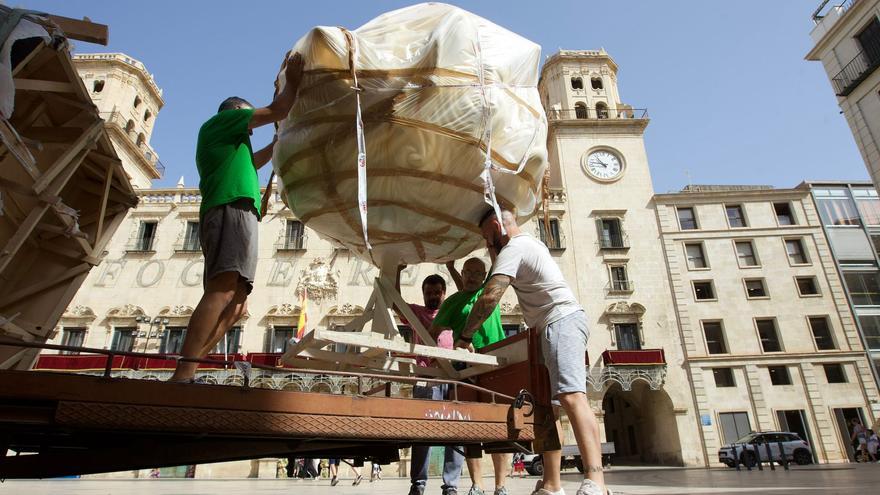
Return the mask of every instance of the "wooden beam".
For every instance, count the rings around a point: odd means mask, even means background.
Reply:
[[[90,270],[92,265],[88,263],[82,263],[67,270],[53,279],[44,281],[23,288],[13,287],[14,293],[7,296],[0,301],[0,308],[6,307],[19,301],[25,298],[64,282],[81,274]]]
[[[12,72],[12,76],[15,77],[20,72],[22,68],[26,67],[47,45],[46,40],[40,40],[40,43],[23,59],[16,65]]]
[[[35,179],[39,174],[36,164],[36,160],[33,155],[22,140],[18,133],[8,120],[0,118],[0,140],[7,148],[12,155],[32,178]]]
[[[21,131],[21,135],[32,140],[47,143],[63,143],[68,144],[77,139],[83,134],[83,130],[79,128],[57,127],[51,126],[34,126]]]
[[[330,343],[336,343],[371,348],[383,349],[387,351],[415,355],[449,361],[459,361],[468,363],[481,364],[496,366],[504,362],[494,355],[473,353],[463,349],[446,349],[419,344],[412,344],[405,342],[402,338],[386,339],[382,335],[371,332],[345,332],[317,329],[311,332],[315,340]]]
[[[22,245],[29,236],[49,207],[49,204],[43,204],[31,210],[18,229],[9,239],[6,244],[0,252],[0,274],[2,274]]]
[[[103,232],[103,223],[110,191],[110,187],[112,183],[113,166],[107,168],[107,173],[104,192],[102,198],[99,212],[99,216],[96,234],[96,239],[100,238]]]
[[[396,289],[390,286],[386,279],[376,278],[376,284],[390,299],[392,304],[397,307],[401,314],[406,318],[414,332],[418,335],[419,339],[425,344],[432,347],[437,347],[437,343],[415,314]],[[449,376],[454,376],[456,372],[450,363],[446,361],[439,361],[438,364]]]
[[[72,162],[77,155],[82,153],[80,152],[95,142],[99,133],[103,128],[103,120],[95,120],[91,126],[84,130],[80,130],[82,134],[71,146],[67,151],[57,158],[50,168],[45,171],[39,178],[34,185],[34,190],[39,193],[43,191],[59,174],[62,170],[69,166],[75,167],[79,165],[78,161],[74,166]]]
[[[33,79],[14,78],[14,83],[16,91],[56,92],[67,93],[75,93],[75,86],[69,82],[52,81]]]
[[[83,102],[77,99],[73,99],[60,95],[52,93],[47,93],[41,96],[46,100],[75,107],[93,113],[91,114],[97,113],[97,108],[93,103],[89,102],[90,103]]]
[[[109,41],[109,27],[106,25],[92,22],[87,18],[80,20],[62,16],[52,15],[48,15],[47,18],[61,29],[67,38],[98,44],[106,46]]]
[[[15,353],[8,359],[0,363],[0,369],[9,369],[16,364],[25,353],[26,353],[27,349],[22,349]]]

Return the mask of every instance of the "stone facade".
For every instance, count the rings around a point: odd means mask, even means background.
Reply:
[[[105,121],[113,144],[135,188],[149,188],[153,179],[160,178],[164,168],[157,154],[149,144],[158,113],[164,104],[162,92],[142,63],[122,53],[75,54],[74,63],[102,117]]]
[[[876,70],[880,63],[880,0],[859,0],[857,1],[823,3],[813,17],[815,25],[810,34],[814,44],[806,59],[821,62],[831,82],[840,107],[853,134],[854,138],[875,186],[880,185],[880,100],[876,97],[880,89],[880,73]]]
[[[863,420],[871,423],[880,413],[876,385],[819,219],[808,190],[719,187],[694,187],[680,193],[656,195],[657,211],[677,311],[682,345],[686,354],[686,368],[699,415],[705,455],[711,458],[718,448],[743,433],[735,431],[731,420],[743,413],[753,431],[803,428],[820,462],[847,460],[848,430],[835,419],[838,410],[858,409]],[[842,367],[846,382],[834,384],[825,371],[825,365]],[[803,425],[786,424],[785,411],[803,418]],[[799,289],[798,281],[809,279],[817,290]],[[804,249],[802,257],[796,247],[787,243],[796,243]]]
[[[589,400],[601,423],[603,440],[615,442],[618,463],[633,462],[696,466],[714,465],[719,445],[736,434],[727,423],[739,417],[755,430],[794,428],[792,411],[801,411],[819,461],[841,461],[848,456],[838,415],[859,413],[869,424],[879,415],[877,391],[816,210],[806,189],[694,188],[675,194],[655,195],[643,137],[649,122],[646,112],[623,103],[617,90],[617,65],[605,51],[561,51],[546,59],[539,88],[549,119],[550,185],[545,207],[525,228],[546,242],[588,315],[591,333],[589,345]],[[140,190],[141,203],[120,228],[102,263],[92,271],[59,325],[53,342],[171,352],[179,348],[181,333],[201,295],[203,262],[196,237],[200,195],[180,182],[176,188]],[[363,311],[378,270],[298,223],[275,193],[259,229],[260,245],[256,285],[245,317],[217,352],[260,353],[281,351],[305,309],[310,326],[329,327],[345,324]],[[404,299],[420,303],[420,280],[436,272],[449,279],[444,266],[425,264],[410,267],[401,275]],[[273,387],[333,392],[344,390],[345,384],[290,376]],[[512,290],[500,304],[506,332],[517,332],[523,321]],[[757,325],[762,318],[774,322],[781,350],[765,351]],[[708,351],[703,323],[719,323],[726,352]],[[752,241],[758,266],[739,266],[735,241]],[[819,351],[810,332],[811,317],[824,319],[830,332]],[[685,243],[702,245],[706,266],[689,270]],[[801,239],[806,262],[789,265],[785,240]],[[795,276],[814,278],[819,295],[799,297]],[[696,230],[682,230],[677,216],[681,208],[694,208]],[[768,366],[785,366],[792,385],[773,385]],[[724,211],[730,205],[740,205],[744,226],[731,228]],[[827,383],[824,364],[839,365],[847,383]],[[734,386],[717,387],[714,368],[730,368]],[[774,203],[787,203],[795,224],[780,224]],[[712,297],[697,301],[693,282],[711,282]],[[762,280],[765,296],[745,297],[756,290],[753,278]],[[235,383],[235,377],[218,374],[210,379]],[[566,425],[566,444],[575,440]],[[299,295],[307,288],[307,307]]]

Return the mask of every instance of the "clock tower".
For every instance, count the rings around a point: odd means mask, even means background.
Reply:
[[[606,441],[614,441],[619,457],[664,463],[703,464],[702,451],[689,381],[682,370],[683,356],[653,197],[654,193],[644,143],[644,134],[649,122],[646,111],[623,103],[618,92],[618,65],[604,50],[562,50],[545,59],[539,89],[549,122],[550,200],[548,204],[552,242],[547,243],[586,312],[590,326],[589,354],[592,382],[589,395]],[[547,242],[548,235],[539,215],[537,230]],[[619,366],[621,356],[627,363],[640,362],[639,366]],[[633,438],[652,439],[647,442],[629,441]]]

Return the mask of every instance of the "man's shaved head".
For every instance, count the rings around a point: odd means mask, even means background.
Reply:
[[[462,276],[463,290],[468,291],[474,291],[480,288],[486,280],[486,264],[479,258],[474,257],[466,260],[462,268],[461,274]]]

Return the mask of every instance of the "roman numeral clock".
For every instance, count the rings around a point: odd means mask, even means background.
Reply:
[[[593,179],[602,182],[613,182],[619,180],[623,175],[625,168],[625,163],[620,154],[612,150],[603,148],[593,150],[585,154],[582,161],[582,167],[585,173]]]

